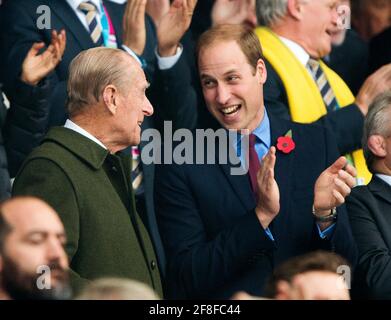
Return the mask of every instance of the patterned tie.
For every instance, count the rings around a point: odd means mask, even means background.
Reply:
[[[307,65],[318,87],[328,112],[338,110],[339,106],[333,91],[318,61],[313,59],[310,59]]]
[[[102,45],[103,41],[102,28],[98,20],[98,13],[97,9],[93,3],[89,1],[85,2],[80,3],[79,7],[78,7],[86,16],[87,23],[89,28],[90,35],[94,43],[98,45]]]
[[[143,193],[143,185],[142,183],[143,179],[143,175],[142,168],[140,160],[140,152],[138,147],[136,146],[132,146],[131,153],[132,151],[132,168],[131,177],[132,185],[135,195],[139,195]]]
[[[250,134],[249,139],[249,175],[251,187],[253,192],[254,197],[258,202],[258,191],[257,174],[260,168],[260,162],[257,153],[255,149],[256,136],[254,134]]]

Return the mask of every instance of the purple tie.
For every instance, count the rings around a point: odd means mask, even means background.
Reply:
[[[256,137],[254,134],[250,134],[249,139],[249,175],[251,186],[253,193],[254,197],[258,202],[258,191],[257,174],[260,168],[260,162],[258,158],[258,156],[255,149],[255,143]]]

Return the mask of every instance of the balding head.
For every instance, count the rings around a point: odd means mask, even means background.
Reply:
[[[68,267],[68,260],[64,250],[65,240],[65,232],[61,220],[53,209],[40,199],[29,197],[15,197],[0,204],[0,272],[1,278],[0,291],[6,292],[13,298],[23,297],[27,298],[48,297],[53,293],[52,289],[65,286],[68,281],[67,271]],[[38,284],[40,278],[44,280],[50,287],[40,288]]]

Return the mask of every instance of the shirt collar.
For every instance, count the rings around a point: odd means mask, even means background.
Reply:
[[[290,50],[300,62],[303,66],[306,66],[310,58],[310,55],[306,52],[304,48],[297,43],[289,39],[279,36],[280,39]]]
[[[87,138],[93,141],[99,145],[103,148],[107,150],[106,146],[100,141],[95,137],[85,130],[69,119],[67,119],[65,123],[64,127],[72,130],[77,132]]]
[[[79,5],[83,2],[86,2],[86,0],[66,0],[71,7],[74,11],[78,11],[79,9],[78,10]],[[93,3],[99,11],[100,13],[100,7],[101,9],[100,3],[101,5],[101,0],[87,0]]]
[[[376,176],[385,182],[389,185],[391,186],[391,176],[382,174],[375,174]]]
[[[270,148],[271,144],[271,138],[270,121],[265,107],[264,109],[264,116],[261,122],[252,132],[258,139],[261,143],[262,143],[268,148]],[[240,149],[240,145],[243,137],[242,133],[237,135],[241,138],[237,139],[236,148],[235,148],[238,152]]]

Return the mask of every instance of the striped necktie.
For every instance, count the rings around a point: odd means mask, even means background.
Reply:
[[[131,150],[132,156],[132,170],[131,175],[132,187],[135,194],[135,195],[139,195],[143,193],[144,192],[143,187],[143,177],[142,166],[140,160],[140,152],[138,147],[136,146],[132,146]]]
[[[310,59],[307,66],[311,73],[313,78],[314,79],[321,94],[323,100],[326,106],[328,112],[334,111],[340,108],[338,104],[334,93],[327,79],[325,74],[320,66],[320,63],[314,59]]]
[[[79,8],[86,16],[86,18],[91,38],[94,43],[94,44],[101,45],[103,44],[103,40],[102,29],[101,25],[98,20],[98,13],[97,9],[93,3],[89,1],[80,3]]]

